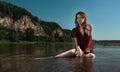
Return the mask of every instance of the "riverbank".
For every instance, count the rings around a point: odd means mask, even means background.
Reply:
[[[43,42],[37,41],[22,41],[12,42],[8,40],[0,40],[0,44],[74,44],[74,42],[49,42],[43,41],[45,42],[41,41]],[[93,41],[93,45],[97,45],[108,46],[120,46],[120,41]]]
[[[8,40],[0,40],[0,44],[33,44],[38,42],[32,41],[24,41],[12,42]]]
[[[73,42],[42,42],[38,41],[40,42],[34,41],[24,41],[12,42],[8,40],[0,40],[0,44],[52,44],[50,43],[57,44],[64,44],[62,43],[67,44],[73,44]]]

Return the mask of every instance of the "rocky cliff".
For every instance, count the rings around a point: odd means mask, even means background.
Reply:
[[[23,8],[18,7],[14,5],[4,2],[1,2],[0,0],[0,8],[1,6],[0,11],[0,33],[2,33],[9,36],[8,34],[10,34],[9,31],[6,30],[11,30],[11,29],[16,32],[17,32],[16,34],[22,36],[23,36],[23,40],[27,34],[31,36],[37,37],[35,36],[50,39],[52,40],[58,38],[56,39],[60,38],[61,39],[62,37],[62,40],[66,40],[64,39],[69,37],[67,36],[69,35],[70,36],[70,31],[69,34],[67,33],[66,32],[66,31],[59,26],[56,22],[50,22],[42,21],[36,17],[33,16],[27,11]],[[32,29],[33,31],[33,35],[30,35],[30,32],[29,34],[27,33],[26,32],[27,29]],[[21,35],[20,35],[20,31],[23,34]],[[10,35],[14,37],[16,35]],[[67,35],[65,34],[68,34],[68,35]]]
[[[29,17],[30,16],[26,16],[26,15],[17,20],[13,22],[13,19],[8,16],[4,16],[3,19],[0,14],[0,27],[8,28],[13,29],[17,31],[19,30],[20,31],[24,33],[25,33],[25,30],[29,28],[33,29],[34,31],[34,35],[39,36],[46,36],[46,34],[43,29],[40,25],[40,24],[36,22],[36,24],[33,24],[33,23]]]

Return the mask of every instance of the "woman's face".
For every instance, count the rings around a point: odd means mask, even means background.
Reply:
[[[81,25],[84,21],[84,17],[82,17],[79,13],[77,16],[77,21],[78,25]]]

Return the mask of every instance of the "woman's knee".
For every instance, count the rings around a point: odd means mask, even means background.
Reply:
[[[84,54],[85,57],[90,57],[95,58],[95,54],[93,53],[87,53],[89,54]]]
[[[70,49],[69,52],[69,54],[75,54],[75,49]]]
[[[90,53],[90,55],[94,58],[95,58],[95,54],[94,53]]]

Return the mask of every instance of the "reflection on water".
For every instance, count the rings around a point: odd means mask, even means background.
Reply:
[[[38,44],[19,45],[13,45],[13,44],[11,45],[0,45],[0,72],[119,72],[120,64],[120,49],[119,45],[118,47],[100,47],[96,46],[94,47],[95,49],[96,58],[94,60],[91,58],[54,58],[50,56],[53,56],[64,51],[74,47],[72,44]]]
[[[1,67],[0,68],[1,68],[0,71],[3,72],[93,72],[93,63],[92,59],[86,58],[80,58],[82,59],[78,58],[59,58],[55,59],[57,58],[47,59],[42,59],[26,58],[23,57],[19,58],[13,58],[15,59],[11,58],[7,59],[2,59]]]
[[[76,58],[74,64],[74,71],[72,72],[93,72],[93,59],[91,58],[83,58],[79,59],[81,58]]]
[[[28,45],[0,45],[0,72],[80,72],[78,71],[89,72],[87,71],[92,72],[93,70],[93,64],[92,59],[84,58],[54,58],[50,57],[69,49],[73,47],[73,45],[71,44],[65,44],[67,45],[59,44],[50,44],[46,45],[42,44],[41,45],[39,44],[35,44],[31,45],[32,44]]]
[[[0,45],[0,56],[5,56],[3,57],[10,56],[39,56],[37,57],[44,56],[51,56],[61,52],[68,49],[72,48],[72,45],[68,44],[65,45],[61,44],[46,44],[48,45],[44,44],[33,44],[19,45],[12,44],[8,45]]]

